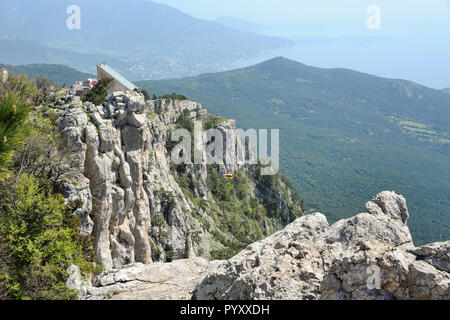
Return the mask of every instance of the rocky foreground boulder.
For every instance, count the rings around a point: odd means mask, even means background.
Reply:
[[[194,259],[180,260],[169,263],[157,263],[146,265],[139,263],[129,265],[121,269],[110,271],[100,276],[95,282],[95,287],[85,288],[84,298],[88,300],[188,300],[192,299],[192,292],[208,271],[218,267],[220,261],[210,262],[202,258],[196,258]]]
[[[330,227],[324,215],[318,213],[301,217],[281,231],[248,247],[230,260],[209,262],[202,259],[177,261],[171,264],[133,265],[126,269],[102,274],[97,280],[95,288],[88,288],[86,298],[111,298],[111,292],[115,293],[114,297],[118,299],[194,299],[198,300],[279,299],[315,300],[320,299],[346,300],[351,299],[450,299],[450,241],[415,248],[407,223],[409,215],[405,198],[392,192],[382,192],[366,204],[364,212],[350,219],[342,220]]]
[[[264,240],[250,246],[229,261],[224,262],[198,285],[194,295],[194,299],[373,299],[450,299],[450,242],[441,243],[415,248],[407,225],[409,215],[405,198],[392,192],[382,192],[366,204],[364,213],[329,226],[324,216],[318,213],[300,218],[285,229]]]

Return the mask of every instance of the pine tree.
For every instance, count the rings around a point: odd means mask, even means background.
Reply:
[[[141,92],[144,96],[145,100],[146,101],[150,100],[150,96],[148,92],[146,90],[142,90]]]
[[[110,78],[100,79],[99,81],[91,90],[85,93],[81,96],[81,100],[84,102],[88,101],[96,105],[100,105],[107,100],[107,91],[110,84],[110,83],[114,80]]]
[[[0,180],[1,180],[8,176],[10,172],[8,168],[10,164],[15,150],[24,143],[25,137],[25,124],[30,110],[30,106],[16,94],[8,93],[0,99]]]

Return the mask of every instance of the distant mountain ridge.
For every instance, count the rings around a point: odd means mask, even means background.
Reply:
[[[382,78],[346,69],[324,69],[312,67],[280,57],[250,67],[225,72],[172,80],[139,82],[138,86],[156,94],[174,92],[185,95],[200,102],[211,112],[236,119],[239,127],[248,128],[280,128],[280,144],[282,172],[291,180],[307,201],[307,205],[329,215],[333,222],[348,215],[360,209],[360,203],[381,190],[394,190],[405,195],[409,199],[412,216],[409,224],[418,244],[450,238],[450,226],[448,222],[450,183],[450,96],[442,91],[428,88],[409,81]]]
[[[450,88],[445,88],[441,90],[445,91],[443,92],[450,93]]]
[[[34,80],[38,76],[44,76],[49,78],[62,87],[65,83],[66,87],[67,87],[76,82],[87,80],[85,79],[96,77],[95,75],[81,72],[72,68],[62,65],[52,64],[41,64],[19,65],[14,66],[0,63],[0,68],[2,67],[7,68],[9,72],[13,72],[19,74],[25,74]]]
[[[221,37],[220,41],[227,45],[243,40],[249,41],[241,46],[252,46],[259,45],[269,48],[280,44],[285,45],[291,42],[282,38],[265,36],[239,32],[214,22],[195,18],[179,10],[160,3],[144,0],[123,0],[119,1],[101,0],[92,1],[86,0],[74,0],[69,4],[78,5],[81,11],[81,30],[69,30],[66,26],[66,21],[69,16],[66,12],[69,3],[52,0],[41,0],[35,3],[25,0],[16,0],[14,1],[2,1],[0,28],[1,31],[44,42],[55,42],[59,41],[89,43],[102,47],[121,48],[125,45],[133,47],[159,45],[176,41],[187,43],[201,39],[217,41],[217,36]],[[111,41],[111,39],[120,39],[120,41]],[[101,17],[97,14],[101,12]]]
[[[69,2],[50,0],[31,1],[23,0],[5,1],[0,2],[0,32],[12,34],[24,39],[31,39],[52,48],[90,55],[100,54],[107,57],[103,60],[112,65],[116,65],[120,72],[132,79],[158,79],[176,76],[185,76],[206,72],[226,70],[235,62],[262,54],[268,50],[292,45],[290,40],[235,30],[212,21],[200,20],[169,6],[145,0],[123,0],[119,1],[99,0],[76,0]],[[70,15],[65,12],[70,4],[79,6],[81,13],[81,29],[69,30],[66,26],[66,21]],[[49,61],[8,61],[0,51],[0,61],[12,64],[40,63]],[[80,61],[69,62],[69,66],[85,70]],[[108,56],[120,62],[112,63]],[[50,55],[55,55],[50,49]]]
[[[258,33],[263,31],[264,27],[262,26],[247,20],[230,17],[223,16],[215,19],[215,22],[234,29],[243,31],[250,32]]]
[[[102,54],[85,54],[77,53],[66,50],[50,48],[36,41],[28,40],[8,34],[0,33],[0,62],[11,65],[40,64],[58,64],[70,66],[86,72],[95,72],[95,65],[102,61],[107,61],[113,65],[120,66],[124,66],[118,59]]]

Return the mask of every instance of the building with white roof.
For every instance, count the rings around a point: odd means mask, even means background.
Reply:
[[[116,91],[134,91],[137,87],[121,75],[111,67],[106,64],[99,64],[97,67],[97,77],[99,81],[103,79],[110,78],[114,80],[109,84],[108,93],[109,94]]]

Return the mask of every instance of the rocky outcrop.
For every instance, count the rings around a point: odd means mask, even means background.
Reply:
[[[200,256],[209,257],[212,250],[220,250],[225,246],[215,238],[230,240],[222,232],[208,210],[213,206],[205,206],[201,199],[213,205],[214,199],[207,185],[208,173],[207,166],[190,164],[175,167],[171,159],[171,134],[177,127],[180,116],[199,121],[204,120],[208,115],[197,102],[166,99],[145,101],[143,95],[135,92],[113,92],[103,105],[96,106],[91,103],[83,103],[76,97],[64,97],[53,106],[58,114],[60,131],[63,143],[70,153],[76,158],[77,175],[58,182],[57,191],[63,194],[68,204],[81,219],[81,234],[93,236],[96,261],[108,270],[139,262],[144,264],[172,259]],[[236,121],[223,119],[216,127],[232,140],[237,140]],[[180,174],[189,177],[189,192],[181,187],[178,178]],[[290,202],[294,215],[301,214],[301,209],[290,199],[285,200]],[[248,166],[225,165],[224,168],[249,170]],[[203,139],[199,141],[203,148],[211,141]],[[236,145],[225,145],[226,150],[233,151]],[[219,216],[226,217],[226,213],[218,212]],[[235,164],[237,159],[233,158],[229,162]],[[237,156],[231,151],[232,158]],[[195,233],[195,242],[191,237]]]
[[[450,276],[449,272],[450,254],[450,242],[432,244],[418,248],[414,247],[407,223],[409,215],[405,199],[393,192],[383,192],[366,204],[364,212],[352,218],[340,221],[329,227],[325,217],[319,213],[299,218],[283,230],[263,240],[249,246],[243,251],[228,261],[224,261],[217,269],[211,271],[197,287],[194,293],[194,299],[223,299],[227,300],[244,299],[411,299],[450,299]]]
[[[208,115],[199,104],[191,101],[160,100],[144,101],[142,94],[116,92],[101,107],[73,98],[63,98],[55,104],[63,144],[76,160],[77,174],[60,181],[56,187],[81,221],[81,234],[93,236],[96,261],[106,269],[89,288],[81,280],[79,267],[71,266],[67,283],[85,299],[357,299],[450,299],[450,242],[415,247],[407,224],[409,216],[405,198],[392,192],[382,192],[366,204],[363,212],[354,217],[329,225],[324,215],[317,213],[299,218],[280,231],[249,246],[228,261],[208,261],[211,252],[225,249],[224,244],[238,239],[224,229],[230,228],[229,213],[218,204],[208,188],[209,169],[204,165],[190,165],[174,166],[170,158],[171,134],[181,116],[199,120]],[[236,158],[219,169],[248,171],[246,188],[248,205],[275,199],[281,212],[275,221],[265,218],[252,222],[263,225],[266,235],[272,233],[274,228],[302,214],[302,210],[283,181],[274,179],[277,190],[272,190],[252,177],[252,169],[246,165],[238,167]],[[215,127],[231,139],[232,143],[226,142],[225,150],[234,150],[238,144],[235,121],[226,119]],[[151,262],[188,258],[170,263]],[[212,143],[207,138],[203,146]]]
[[[192,293],[196,286],[202,279],[205,273],[214,268],[216,268],[219,262],[209,262],[202,258],[197,258],[188,260],[180,260],[170,263],[157,263],[146,265],[139,263],[126,266],[122,269],[104,273],[98,277],[95,283],[96,287],[90,287],[80,298],[88,300],[188,300],[192,299]]]
[[[392,192],[382,192],[366,204],[364,212],[352,218],[343,220],[329,227],[325,216],[319,213],[301,217],[282,230],[261,241],[254,243],[228,261],[207,261],[203,259],[182,260],[166,264],[132,265],[123,269],[104,273],[97,278],[95,286],[86,290],[84,299],[185,299],[208,300],[212,299],[227,300],[286,300],[351,300],[418,299],[450,299],[450,242],[430,244],[418,248],[414,246],[407,224],[409,215],[405,198]]]
[[[146,103],[142,95],[134,92],[124,93],[115,91],[103,105],[98,106],[88,103],[83,104],[77,99],[60,103],[60,131],[65,144],[70,147],[70,151],[79,155],[79,166],[82,174],[74,179],[75,183],[64,181],[60,183],[60,190],[68,201],[78,201],[78,207],[75,212],[81,218],[83,234],[93,234],[97,261],[107,270],[120,267],[133,262],[150,263],[152,259],[151,243],[152,219],[160,219],[167,222],[167,239],[158,239],[157,249],[164,253],[165,246],[178,252],[184,252],[189,239],[190,227],[189,214],[183,212],[182,207],[187,211],[192,210],[170,172],[170,164],[165,146],[169,130],[184,109],[195,110],[200,108],[198,104],[188,101],[175,102],[168,100]],[[173,195],[174,201],[164,204],[162,192]],[[164,117],[158,115],[164,112]]]
[[[76,179],[78,186],[71,187],[66,181],[65,186],[69,197],[74,197],[77,193],[86,207],[81,210],[90,217],[82,219],[82,228],[88,235],[91,230],[94,238],[97,261],[109,269],[115,266],[120,266],[130,261],[151,262],[151,253],[147,231],[150,225],[148,199],[144,189],[143,174],[148,168],[148,159],[144,156],[149,148],[149,137],[145,122],[138,122],[144,116],[145,104],[138,94],[127,96],[115,95],[106,106],[95,106],[88,103],[83,106],[71,105],[61,116],[60,127],[65,143],[71,147],[73,152],[79,154],[79,165],[84,177]],[[90,194],[82,196],[78,189],[88,190]]]

